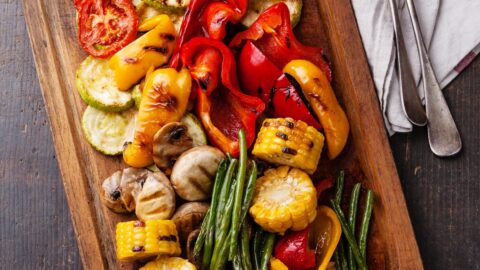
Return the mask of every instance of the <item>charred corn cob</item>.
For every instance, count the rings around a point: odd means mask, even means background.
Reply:
[[[291,118],[278,118],[276,119],[265,119],[259,133],[255,144],[252,153],[256,156],[264,160],[277,164],[286,165],[305,170],[308,174],[313,174],[317,167],[324,141],[323,135],[313,127],[309,126],[304,122],[299,120],[298,121]]]
[[[286,166],[282,166],[275,169],[271,169],[265,172],[264,176],[260,177],[256,183],[252,205],[249,211],[256,223],[260,225],[265,230],[283,234],[288,228],[296,231],[304,229],[315,219],[317,211],[316,212],[317,201],[315,188],[308,174],[298,169]]]
[[[196,267],[191,263],[187,260],[183,259],[179,257],[161,257],[149,262],[143,266],[140,270],[196,270]]]
[[[172,220],[149,220],[145,221],[137,221],[121,222],[117,224],[116,233],[117,255],[119,260],[129,261],[162,255],[176,256],[180,255],[181,250],[175,225]]]

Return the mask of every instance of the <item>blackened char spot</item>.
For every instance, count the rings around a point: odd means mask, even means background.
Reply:
[[[167,33],[161,33],[160,36],[160,38],[166,39],[166,40],[170,41],[170,42],[175,40],[175,36],[171,34]]]
[[[294,149],[287,147],[283,147],[282,150],[282,152],[287,154],[296,155],[297,153],[298,152]]]
[[[161,54],[165,54],[164,55],[168,53],[168,48],[163,47],[151,46],[146,46],[142,48],[144,49],[143,50],[147,52],[149,51],[153,51]]]
[[[134,246],[132,249],[133,252],[138,252],[145,251],[145,247],[143,246]]]
[[[295,125],[293,122],[287,121],[286,120],[285,124],[288,128],[292,129],[296,126]]]
[[[166,236],[159,236],[158,239],[160,241],[168,241],[175,242],[177,241],[177,237],[174,235],[168,235]]]
[[[113,200],[115,200],[119,199],[119,198],[121,194],[119,190],[118,189],[118,188],[110,194],[110,195]]]
[[[280,132],[278,132],[277,131],[276,136],[286,141],[288,140],[288,135],[284,133]]]
[[[128,63],[129,64],[134,64],[138,62],[138,58],[128,57],[126,58],[124,58],[124,62]]]
[[[287,35],[285,38],[285,42],[288,49],[289,48],[291,47],[291,41],[289,37]]]
[[[211,79],[210,76],[206,76],[206,77],[199,78],[198,81],[199,84],[202,90],[207,90],[210,80]]]

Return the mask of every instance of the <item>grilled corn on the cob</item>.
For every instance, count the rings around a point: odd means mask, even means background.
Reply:
[[[117,255],[119,260],[129,261],[162,255],[176,256],[180,255],[181,250],[175,225],[172,220],[149,220],[145,221],[137,221],[121,222],[117,224],[116,233]]]
[[[151,261],[146,264],[141,268],[138,270],[196,270],[196,267],[191,263],[187,260],[183,259],[179,257],[160,257],[155,260]]]
[[[255,144],[252,153],[256,156],[262,159],[273,163],[290,166],[302,169],[311,175],[315,172],[321,153],[324,142],[324,138],[322,134],[313,127],[309,126],[304,122],[299,120],[298,121],[291,118],[279,118],[275,119],[265,119],[259,133]]]
[[[257,180],[254,193],[252,205],[249,211],[256,223],[269,232],[274,232],[283,234],[287,229],[298,230],[304,229],[315,219],[317,211],[316,212],[317,201],[315,188],[309,176],[301,170],[286,166],[282,166],[278,168],[266,171],[264,175]]]

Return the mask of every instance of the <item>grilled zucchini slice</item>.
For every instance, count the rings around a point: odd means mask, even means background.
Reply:
[[[302,0],[249,0],[249,4],[247,12],[241,22],[247,27],[250,27],[263,11],[275,4],[280,2],[284,2],[288,6],[290,13],[290,17],[292,26],[295,27],[298,23],[300,21],[303,2]]]
[[[119,112],[129,109],[134,103],[131,92],[120,91],[116,84],[114,77],[114,71],[109,66],[109,60],[96,58],[89,56],[81,63],[77,71],[76,78],[76,86],[79,93],[83,100],[89,105],[100,110],[108,112]]]
[[[201,146],[207,144],[207,139],[202,125],[198,118],[192,113],[188,113],[182,118],[181,122],[186,126],[187,126],[188,130],[187,132],[189,137],[192,138],[193,142],[193,147]]]
[[[117,155],[121,154],[125,143],[132,140],[134,135],[136,114],[137,110],[133,109],[119,113],[114,113],[106,112],[93,108],[95,107],[88,106],[83,115],[82,120],[82,128],[87,141],[98,151],[107,155]]]

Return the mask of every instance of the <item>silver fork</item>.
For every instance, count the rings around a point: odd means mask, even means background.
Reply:
[[[462,143],[460,135],[442,92],[429,59],[419,24],[413,0],[406,0],[409,13],[411,19],[420,58],[420,62],[423,78],[423,86],[425,94],[426,109],[429,144],[433,153],[442,157],[455,155],[462,149]]]
[[[417,90],[416,84],[413,76],[404,42],[397,6],[394,0],[389,0],[390,7],[393,19],[393,23],[395,35],[397,59],[397,65],[399,73],[399,77],[402,108],[409,121],[413,124],[419,126],[423,126],[427,124],[427,118]]]

